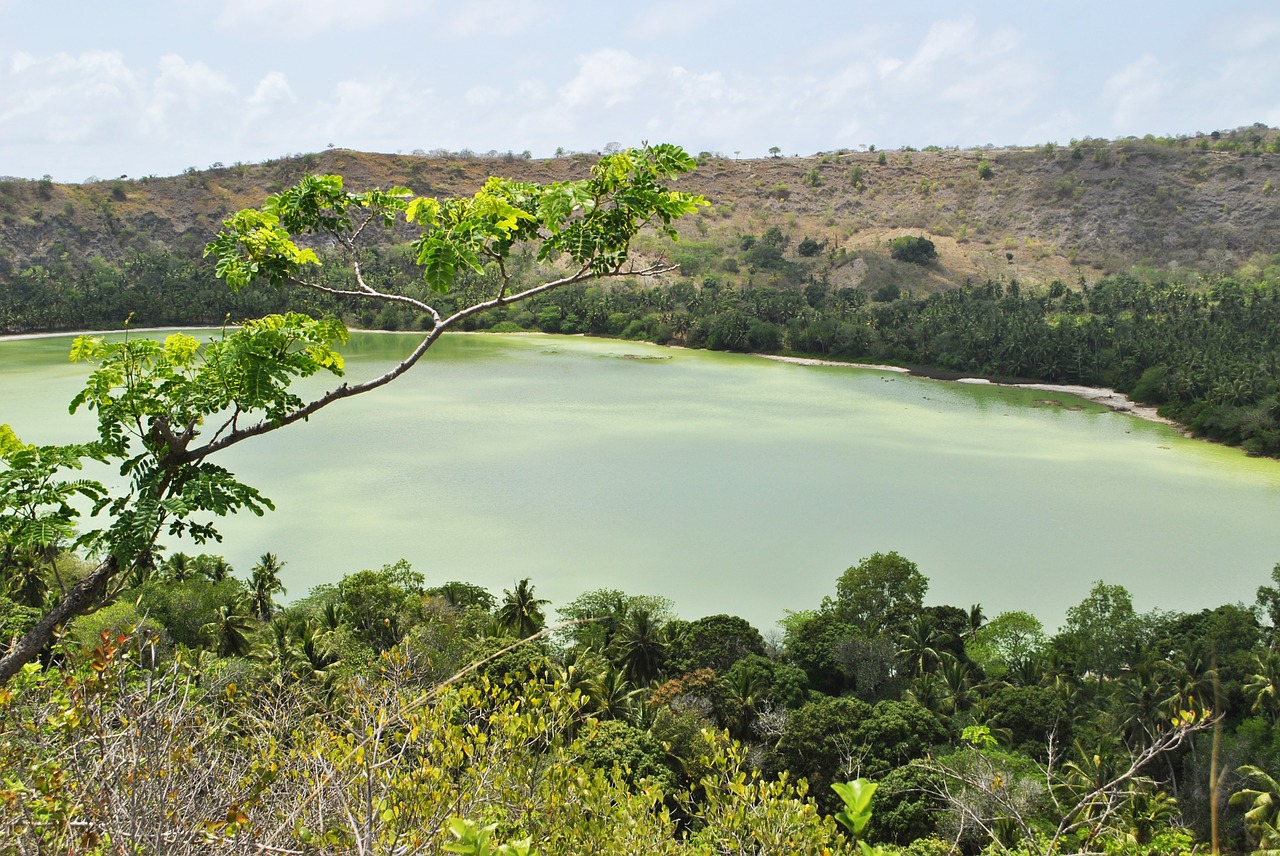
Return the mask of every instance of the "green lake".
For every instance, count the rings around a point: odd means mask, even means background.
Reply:
[[[431,584],[465,578],[498,593],[526,575],[554,606],[599,586],[671,597],[683,618],[726,611],[747,617],[768,634],[786,609],[816,608],[843,569],[873,552],[895,550],[916,562],[932,582],[926,602],[1034,611],[1052,629],[1099,578],[1129,587],[1138,608],[1196,609],[1252,599],[1280,556],[1280,463],[1182,437],[1178,431],[1052,393],[931,381],[875,370],[791,365],[763,359],[579,337],[447,335],[414,371],[379,391],[331,406],[306,423],[244,443],[218,460],[276,501],[275,513],[226,520],[223,544],[201,548],[226,555],[243,577],[261,552],[272,551],[287,563],[283,576],[291,597],[357,570],[406,558]],[[0,416],[27,442],[66,442],[91,436],[91,416],[67,417],[66,406],[88,369],[66,362],[70,338],[0,341]],[[360,333],[347,351],[349,379],[372,377],[408,351],[414,338]]]

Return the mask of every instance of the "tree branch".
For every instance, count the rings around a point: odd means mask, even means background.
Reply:
[[[90,606],[116,573],[118,566],[114,556],[107,556],[91,573],[81,580],[43,616],[36,626],[15,643],[0,660],[0,686],[6,683],[27,663],[33,661],[52,638],[58,626],[84,611]]]

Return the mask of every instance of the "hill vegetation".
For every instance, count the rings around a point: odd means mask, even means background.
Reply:
[[[1268,267],[1280,214],[1275,188],[1279,161],[1276,130],[1255,126],[1195,137],[1072,141],[1066,145],[1012,148],[839,151],[803,157],[742,160],[704,152],[685,189],[705,195],[713,204],[680,228],[684,241],[677,259],[691,279],[714,275],[727,286],[750,286],[815,278],[872,292],[891,281],[918,295],[973,281],[1017,281],[1026,285],[1087,282],[1137,269],[1188,280],[1234,273],[1243,266]],[[19,284],[23,273],[38,266],[64,282],[69,275],[167,257],[176,265],[198,265],[203,245],[225,216],[314,173],[342,173],[354,187],[405,185],[420,195],[452,196],[473,194],[491,174],[539,183],[581,177],[598,155],[582,153],[543,160],[508,155],[438,152],[392,156],[335,149],[255,164],[214,165],[172,177],[127,177],[68,185],[18,179],[0,180],[0,284]],[[789,240],[793,275],[761,269],[742,256],[741,238],[766,232],[777,226]],[[891,262],[888,241],[907,233],[926,236],[937,246],[938,262],[927,270]]]
[[[632,244],[635,258],[680,267],[663,285],[623,277],[603,285],[566,288],[517,307],[498,307],[464,319],[463,329],[587,333],[703,347],[901,363],[925,370],[1114,387],[1152,404],[1195,433],[1267,455],[1280,454],[1280,320],[1276,312],[1280,259],[1271,242],[1280,218],[1271,172],[1280,161],[1278,132],[1256,126],[1198,137],[1073,141],[1070,145],[1015,149],[835,152],[811,157],[738,161],[703,152],[697,171],[680,183],[712,202],[675,225],[682,239],[674,246],[642,233]],[[228,291],[202,254],[205,241],[230,210],[316,171],[342,170],[352,186],[407,184],[423,193],[444,196],[472,190],[497,170],[523,180],[557,181],[585,173],[598,155],[576,154],[545,160],[454,152],[395,156],[333,150],[260,164],[188,170],[183,176],[65,185],[44,181],[0,182],[0,330],[17,331],[148,325],[215,323],[294,309],[341,316],[348,324],[383,329],[429,329],[432,319],[409,306],[425,295],[406,223],[362,248],[365,274],[412,299],[361,308],[340,304],[321,291],[287,298],[281,290]],[[497,271],[461,272],[446,310],[493,290]],[[531,254],[516,252],[503,272],[518,287],[535,283],[543,269]],[[326,263],[322,279],[332,289],[352,287],[333,243],[313,246]]]
[[[1191,853],[1201,842],[1274,851],[1280,738],[1280,566],[1252,605],[1224,605],[1192,613],[1136,613],[1125,589],[1099,581],[1053,636],[1025,611],[986,618],[980,606],[925,605],[929,579],[906,556],[878,552],[845,570],[821,605],[789,616],[775,643],[736,615],[675,619],[665,598],[598,589],[562,606],[558,632],[528,578],[497,597],[466,581],[426,581],[404,562],[356,572],[282,609],[279,559],[268,552],[243,580],[216,556],[166,552],[162,533],[212,540],[217,516],[271,507],[262,495],[207,459],[225,447],[304,419],[318,408],[393,380],[447,328],[576,330],[724,348],[888,357],[948,368],[1116,383],[1263,453],[1280,443],[1276,350],[1280,345],[1280,288],[1265,264],[1183,283],[1210,255],[1074,283],[995,276],[955,286],[952,248],[975,240],[918,225],[864,249],[796,221],[771,224],[697,196],[664,187],[694,165],[677,147],[659,146],[606,156],[583,182],[491,182],[473,196],[439,202],[396,190],[350,193],[336,176],[305,177],[258,208],[231,215],[209,247],[216,271],[182,247],[192,239],[158,214],[150,246],[91,239],[59,253],[57,271],[26,260],[7,270],[6,323],[35,327],[85,324],[113,306],[195,322],[212,312],[299,305],[281,286],[305,289],[307,310],[257,318],[203,346],[190,335],[113,343],[81,336],[75,354],[98,365],[74,403],[97,412],[100,440],[76,446],[29,446],[0,426],[0,634],[14,640],[0,665],[0,833],[18,853],[636,853]],[[292,379],[342,370],[338,314],[360,323],[425,330],[415,355],[375,381],[339,387],[308,403],[289,390]],[[1066,152],[984,153],[972,166],[974,183],[995,182],[1024,158],[1029,172],[1125,169],[1081,142]],[[869,151],[806,160],[796,204],[819,199],[834,164],[863,195],[891,160]],[[1273,134],[1142,142],[1149,150],[1270,162]],[[663,232],[683,217],[685,278],[654,286],[645,278],[670,272],[657,239],[635,233],[646,222]],[[116,238],[141,235],[125,216],[131,188],[122,181],[95,210]],[[116,461],[132,481],[114,493],[73,473],[84,459]],[[961,159],[972,153],[899,152],[896,168]],[[103,529],[77,534],[83,500],[108,513]],[[63,188],[32,181],[20,195],[95,194],[97,185]],[[918,179],[907,217],[944,189]],[[219,276],[243,290],[232,304],[204,284]],[[1138,140],[1093,146],[1140,162]],[[71,555],[70,545],[95,545],[103,558],[90,567]],[[370,223],[389,227],[382,244],[360,245]],[[320,157],[376,164],[386,159],[333,151]],[[860,263],[881,279],[840,280]],[[790,187],[772,186],[765,198],[790,204]],[[40,234],[43,213],[18,227]],[[58,228],[75,225],[74,203]]]

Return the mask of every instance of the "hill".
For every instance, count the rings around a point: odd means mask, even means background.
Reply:
[[[796,284],[815,279],[836,287],[855,286],[871,292],[889,285],[921,295],[967,282],[1016,281],[1026,284],[1095,282],[1106,276],[1140,269],[1184,281],[1236,272],[1244,265],[1269,266],[1280,212],[1274,181],[1280,168],[1276,129],[1254,127],[1196,137],[1073,141],[1068,145],[1013,148],[840,151],[809,156],[740,160],[703,152],[698,172],[681,187],[705,194],[713,204],[680,228],[685,239],[676,252],[685,274],[698,280],[711,275],[725,285]],[[74,185],[16,179],[0,181],[0,285],[13,284],[22,272],[37,266],[58,275],[104,265],[115,269],[140,255],[160,253],[196,264],[201,249],[229,212],[252,205],[310,172],[341,173],[353,189],[401,184],[428,195],[470,194],[491,174],[540,181],[581,177],[596,158],[587,153],[537,161],[513,155],[458,153],[388,155],[333,149],[260,163],[190,169],[180,176],[127,178]],[[924,267],[890,260],[887,241],[905,234],[926,236],[937,246],[937,263]],[[781,233],[780,265],[763,264],[750,245],[773,226]]]

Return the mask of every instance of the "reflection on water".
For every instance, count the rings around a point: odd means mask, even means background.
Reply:
[[[1012,608],[1032,609],[1053,627],[1098,578],[1127,585],[1140,608],[1197,608],[1252,598],[1280,555],[1280,465],[1181,437],[1176,431],[1042,392],[919,380],[879,371],[789,365],[753,358],[580,337],[454,335],[444,338],[419,367],[386,388],[335,405],[302,425],[249,441],[220,460],[277,502],[276,513],[227,520],[221,550],[243,573],[267,549],[289,562],[283,574],[291,596],[355,570],[406,558],[430,580],[469,579],[498,592],[525,575],[556,604],[597,586],[671,596],[684,617],[726,611],[741,614],[768,631],[786,609],[815,608],[844,568],[872,552],[896,550],[914,560],[932,581],[929,602],[983,605],[988,615]],[[86,370],[65,362],[69,339],[0,342],[0,416],[29,441],[63,442],[91,435],[91,419],[67,419],[66,405]],[[350,380],[373,376],[406,354],[414,342],[404,336],[361,334],[346,348]],[[315,392],[335,381],[311,379]]]

